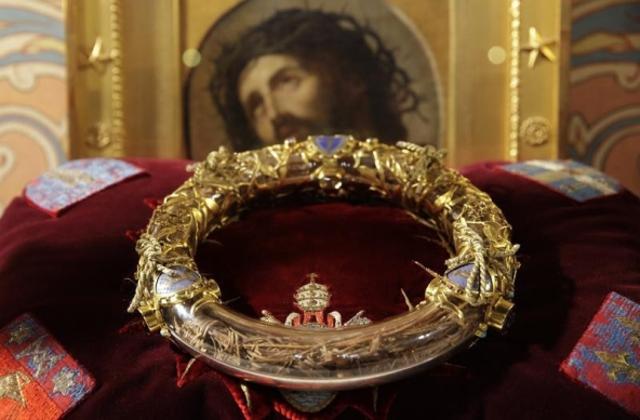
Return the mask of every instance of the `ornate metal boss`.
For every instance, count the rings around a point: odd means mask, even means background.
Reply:
[[[490,198],[457,172],[443,166],[441,153],[432,148],[401,142],[395,146],[380,144],[375,140],[359,141],[347,136],[315,136],[299,143],[294,140],[250,152],[231,153],[221,148],[195,167],[194,174],[156,209],[146,230],[137,244],[140,259],[136,278],[139,283],[129,311],[139,310],[151,331],[159,331],[183,347],[186,351],[220,369],[244,379],[289,389],[322,390],[348,389],[393,380],[441,361],[458,349],[485,335],[488,327],[504,328],[511,310],[515,276],[518,265],[515,255],[518,247],[510,242],[511,228]],[[240,211],[248,209],[255,200],[295,196],[299,194],[346,199],[353,197],[375,197],[397,205],[437,232],[452,256],[446,261],[447,271],[441,275],[423,267],[433,278],[426,286],[424,299],[407,313],[368,325],[313,330],[292,328],[252,319],[231,310],[221,303],[221,292],[215,280],[206,278],[198,272],[194,259],[198,244],[211,232],[232,222]]]

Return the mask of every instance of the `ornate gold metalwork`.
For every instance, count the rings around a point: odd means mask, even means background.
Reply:
[[[325,309],[328,306],[331,296],[326,285],[314,282],[318,276],[316,273],[311,273],[308,277],[310,282],[299,288],[294,296],[298,307],[305,311],[317,311]]]
[[[445,110],[441,143],[448,151],[448,164],[460,166],[481,160],[558,159],[558,142],[565,138],[562,117],[565,105],[569,51],[571,2],[560,0],[534,1],[509,0],[463,1],[421,0],[384,0],[393,11],[402,13],[411,30],[420,34],[429,44],[437,70]],[[82,45],[90,50],[97,37],[102,37],[105,51],[112,47],[109,6],[110,1],[76,0],[67,2],[67,31],[70,95],[70,157],[133,155],[164,157],[185,156],[185,119],[182,113],[185,107],[184,84],[191,66],[197,62],[196,51],[210,28],[223,20],[239,22],[238,30],[242,30],[242,19],[231,18],[241,0],[168,0],[160,2],[153,0],[121,1],[120,29],[124,112],[123,146],[96,149],[84,143],[90,124],[111,121],[110,108],[111,92],[110,65],[103,77],[97,72],[78,71],[78,65],[87,59],[79,54]],[[558,59],[551,65],[537,65],[534,71],[526,71],[527,56],[520,52],[520,47],[527,42],[527,29],[533,26],[546,37],[558,40],[552,48]],[[525,144],[518,145],[519,122],[516,107],[522,115],[543,115],[552,125],[551,140],[543,146],[532,148]],[[504,66],[487,60],[487,50],[498,46],[498,62],[502,61],[501,47],[506,51]],[[382,15],[372,22],[373,29],[382,33],[389,30]],[[359,18],[361,7],[350,3],[345,12]],[[200,94],[208,98],[207,89],[203,88]],[[147,116],[149,109],[153,109],[153,119]]]
[[[113,140],[113,134],[111,126],[107,124],[103,123],[97,123],[90,126],[85,136],[85,144],[93,149],[101,150],[107,147],[112,144]]]
[[[341,312],[335,311],[324,313],[330,304],[331,295],[327,286],[315,281],[319,276],[315,273],[311,273],[306,276],[309,282],[297,289],[294,295],[295,305],[302,313],[292,312],[287,316],[284,325],[290,327],[317,329],[322,328],[336,328],[370,324],[371,320],[363,316],[364,310],[359,311],[343,324]],[[337,393],[329,391],[302,391],[280,390],[282,396],[296,409],[305,413],[316,413],[327,407],[335,398]],[[261,321],[274,324],[284,324],[268,311],[262,310]]]
[[[125,91],[124,82],[125,64],[123,49],[123,35],[128,31],[123,31],[123,2],[119,0],[93,1],[79,0],[66,3],[68,55],[68,62],[70,105],[69,129],[71,138],[70,153],[72,157],[121,156],[126,153],[125,140]]]
[[[551,139],[551,124],[546,118],[539,116],[534,116],[524,119],[520,128],[520,136],[527,145],[534,146],[540,146],[546,144]]]
[[[551,45],[556,44],[555,40],[544,39],[535,27],[529,27],[529,39],[528,44],[521,47],[521,50],[529,53],[528,64],[527,64],[530,69],[534,68],[539,57],[542,57],[553,63],[556,59],[556,53],[551,49]]]
[[[90,68],[99,73],[103,73],[105,70],[108,64],[112,63],[113,57],[111,53],[105,53],[103,50],[103,44],[102,37],[98,36],[94,43],[90,53],[86,54],[84,51],[80,51],[80,55],[84,57],[85,61],[78,64],[79,70],[84,70]]]
[[[292,140],[255,151],[232,153],[223,148],[210,154],[205,161],[195,165],[193,175],[158,207],[136,247],[140,256],[136,277],[138,284],[129,311],[139,310],[151,331],[160,330],[191,353],[220,368],[245,379],[293,389],[344,389],[387,381],[440,360],[465,343],[485,334],[488,326],[503,328],[511,310],[515,275],[518,265],[515,255],[518,247],[510,243],[510,226],[488,196],[456,171],[446,168],[442,162],[443,154],[432,148],[401,142],[394,146],[381,144],[372,139],[362,142],[346,136],[318,136],[299,142]],[[425,272],[433,277],[425,292],[425,299],[407,314],[364,327],[327,329],[321,332],[293,329],[249,319],[224,307],[217,282],[199,275],[194,259],[198,244],[211,232],[232,222],[256,200],[280,198],[297,194],[302,191],[322,197],[346,199],[354,195],[371,195],[402,207],[419,221],[436,230],[451,257],[446,261],[448,272],[441,275],[424,267]],[[468,268],[462,282],[449,275],[461,267]]]

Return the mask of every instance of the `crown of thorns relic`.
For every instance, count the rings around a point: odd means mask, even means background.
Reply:
[[[139,310],[150,329],[170,338],[190,353],[220,369],[244,379],[290,389],[314,389],[335,390],[366,386],[395,379],[441,361],[458,348],[486,334],[488,326],[503,329],[511,312],[515,276],[518,266],[515,256],[518,247],[510,242],[511,228],[490,198],[457,172],[443,166],[441,151],[401,141],[394,146],[337,135],[310,137],[301,143],[294,140],[252,151],[233,153],[221,148],[195,167],[194,174],[156,209],[146,230],[136,246],[140,257],[136,278],[139,284],[129,310]],[[223,306],[218,285],[198,272],[194,259],[198,244],[211,232],[232,222],[236,214],[261,198],[278,198],[310,193],[320,197],[348,198],[363,195],[385,200],[399,206],[438,233],[442,244],[450,253],[445,274],[439,274],[423,267],[433,278],[426,286],[424,299],[407,313],[361,327],[325,329],[320,332],[293,328],[254,320]],[[294,296],[301,306],[319,307],[329,299],[329,291],[312,282]]]

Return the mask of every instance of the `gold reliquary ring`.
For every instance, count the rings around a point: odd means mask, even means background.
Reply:
[[[403,141],[391,146],[374,140],[360,141],[348,136],[311,136],[304,141],[291,140],[257,150],[235,153],[222,148],[209,154],[206,160],[195,165],[193,176],[166,198],[155,211],[136,247],[140,257],[136,275],[137,289],[129,311],[139,310],[151,331],[160,331],[194,356],[225,372],[247,380],[289,389],[332,390],[355,388],[394,380],[437,363],[486,334],[488,327],[502,328],[507,324],[513,305],[514,280],[518,265],[515,255],[518,247],[510,242],[511,227],[490,197],[457,172],[444,166],[442,152]],[[231,310],[223,304],[218,283],[199,274],[194,258],[198,245],[213,231],[234,221],[239,212],[261,198],[294,197],[302,193],[345,200],[356,195],[385,200],[405,210],[419,221],[435,229],[449,253],[446,273],[440,274],[425,268],[425,299],[406,313],[364,326],[331,328],[319,331],[285,327],[253,319]]]

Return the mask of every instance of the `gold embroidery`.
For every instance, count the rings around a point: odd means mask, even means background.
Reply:
[[[616,319],[625,327],[630,329],[631,343],[640,344],[640,322],[633,319],[629,317],[617,317]]]
[[[77,372],[71,369],[65,367],[58,372],[55,376],[52,381],[54,385],[53,393],[58,393],[64,395],[69,395],[71,390],[76,383]]]
[[[607,365],[607,375],[611,380],[616,381],[622,380],[625,378],[632,383],[636,383],[640,382],[640,367],[632,365],[629,360],[630,356],[630,353],[612,353],[601,351],[596,351],[595,353],[600,360]]]
[[[68,185],[73,187],[79,184],[87,184],[95,180],[91,175],[81,170],[73,169],[58,168],[47,173],[47,177],[59,180]]]
[[[18,344],[18,345],[22,343],[33,334],[33,330],[31,326],[24,322],[15,328],[11,330],[8,342],[10,344]]]
[[[19,403],[23,407],[25,407],[27,402],[23,392],[23,386],[30,382],[30,378],[21,371],[17,371],[0,377],[0,399],[7,398],[11,399]]]

